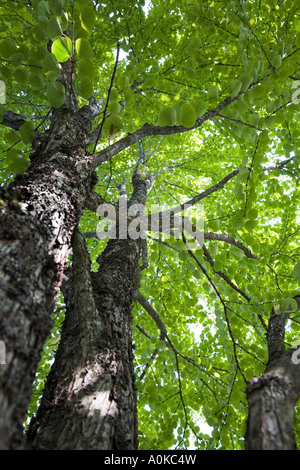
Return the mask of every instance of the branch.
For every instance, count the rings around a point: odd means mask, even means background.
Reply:
[[[233,350],[236,364],[245,382],[246,383],[247,383],[246,379],[241,369],[238,359],[236,349],[236,344],[231,328],[228,316],[228,310],[224,300],[223,299],[216,286],[212,280],[204,267],[200,262],[198,259],[191,250],[187,249],[187,250],[189,254],[195,261],[212,286],[223,307],[225,318],[227,324],[228,332],[232,342],[233,346]],[[184,233],[182,231],[182,237],[185,244],[187,247],[187,244]]]
[[[4,114],[1,124],[14,129],[18,131],[23,124],[24,124],[26,120],[26,116],[22,115],[20,115],[9,110],[6,110]]]
[[[207,197],[211,194],[223,188],[227,182],[239,173],[238,169],[234,170],[219,182],[184,203],[183,203],[159,213],[150,214],[146,217],[148,217],[148,230],[151,230],[151,217],[154,217],[154,220],[162,221],[164,219],[169,221],[169,217],[170,215],[174,216],[175,214],[184,210],[189,206],[193,205],[203,199]],[[170,220],[170,228],[174,228],[174,221]],[[196,229],[192,224],[191,227],[192,229]]]
[[[204,232],[204,239],[209,240],[213,240],[222,241],[232,245],[242,250],[248,258],[253,259],[260,259],[250,251],[243,243],[238,240],[237,240],[225,233],[225,234],[206,232]]]
[[[264,130],[260,128],[245,122],[238,119],[233,118],[225,115],[219,114],[218,116],[222,118],[227,119],[240,124],[247,126],[251,128],[253,128],[260,131]]]
[[[102,204],[107,203],[99,194],[93,191],[88,195],[88,196],[85,202],[85,208],[91,211],[96,213],[97,212],[97,208]],[[96,232],[95,235],[96,237]]]
[[[167,331],[165,326],[160,316],[157,311],[153,308],[143,295],[139,292],[138,292],[136,296],[136,299],[140,304],[154,320],[158,327],[161,332],[160,339],[163,340],[167,337]]]
[[[215,273],[225,280],[225,281],[228,285],[242,296],[249,302],[251,301],[251,298],[246,294],[230,280],[226,274],[221,270],[217,271],[215,271]],[[213,269],[214,269],[214,261],[211,255],[204,244],[203,245],[203,250],[205,257]]]
[[[287,164],[291,162],[295,157],[295,155],[291,157],[290,157],[287,159],[274,166],[270,167],[263,167],[262,170],[265,171],[269,171],[281,169]]]
[[[160,339],[165,342],[168,348],[172,350],[175,355],[176,361],[178,360],[177,356],[181,357],[185,360],[193,365],[202,372],[208,375],[212,379],[218,382],[222,386],[223,386],[215,377],[209,374],[209,372],[201,368],[195,363],[195,359],[189,357],[181,353],[173,344],[166,332],[166,329],[158,313],[154,310],[146,299],[141,295],[143,294],[138,293],[142,301],[143,299],[143,304],[139,302],[145,309],[155,321],[161,332],[161,336]],[[217,402],[218,400],[215,391],[203,380],[205,379],[199,378],[202,382],[213,394]],[[136,326],[139,331],[143,334],[151,341],[151,336],[138,324]],[[150,366],[150,363],[147,363],[144,370],[139,378],[141,381]],[[153,352],[150,358],[152,362],[158,353],[157,347]],[[135,299],[139,301],[138,297]]]
[[[117,44],[117,50],[115,63],[113,73],[111,79],[110,85],[106,102],[101,123],[100,124],[98,133],[94,148],[94,152],[95,152],[98,142],[101,136],[102,132],[103,125],[105,121],[111,92],[117,68],[119,58],[120,44]]]
[[[94,154],[93,166],[96,167],[108,160],[123,150],[133,145],[138,141],[148,136],[161,135],[170,135],[187,132],[198,128],[205,122],[215,117],[225,108],[240,97],[243,93],[242,91],[233,97],[228,97],[212,110],[205,113],[202,117],[197,119],[194,126],[187,128],[181,125],[169,126],[165,126],[163,127],[150,124],[145,124],[139,129],[120,140],[112,144],[106,148]],[[258,79],[250,84],[249,89],[260,82]]]
[[[222,278],[231,288],[237,292],[243,297],[250,303],[251,302],[251,298],[237,286],[233,283],[225,273],[221,270],[219,271],[215,271],[215,275],[216,274]],[[204,244],[203,245],[203,251],[206,258],[209,263],[214,270],[214,261],[209,252]],[[267,331],[267,327],[262,316],[263,315],[258,314],[258,317],[265,331]]]

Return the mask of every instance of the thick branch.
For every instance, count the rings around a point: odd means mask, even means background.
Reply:
[[[162,320],[159,315],[146,299],[139,291],[136,295],[136,299],[140,304],[147,312],[153,319],[157,325],[161,333],[160,339],[163,340],[167,335],[167,331],[165,326]]]
[[[212,119],[216,116],[225,108],[240,97],[244,92],[239,92],[235,97],[228,97],[212,110],[205,113],[202,117],[197,119],[194,126],[187,128],[181,125],[169,126],[165,126],[163,127],[150,124],[145,124],[133,133],[114,143],[108,147],[94,154],[94,159],[93,166],[96,167],[108,160],[123,150],[133,145],[140,140],[148,136],[163,135],[170,135],[187,132],[198,128],[205,122]],[[260,80],[256,80],[249,86],[251,87],[257,84]]]
[[[179,205],[166,210],[166,211],[160,213],[161,217],[169,213],[175,214],[182,211],[187,207],[185,206],[190,206],[195,204],[199,202],[201,200],[207,197],[211,194],[223,188],[227,182],[234,178],[239,172],[238,168],[227,175],[220,181],[214,185],[202,192],[192,198],[184,203],[180,204]],[[148,216],[151,217],[151,215]]]
[[[4,114],[1,124],[14,129],[19,130],[21,126],[25,123],[26,119],[26,116],[22,115],[20,115],[9,110],[6,110]]]
[[[222,241],[234,246],[242,250],[248,258],[253,259],[257,259],[259,258],[250,251],[243,243],[230,236],[226,233],[225,234],[209,232],[204,232],[204,239],[209,240]]]
[[[249,302],[250,302],[251,298],[245,293],[229,279],[229,277],[221,270],[217,271],[214,272],[221,277],[228,285],[242,296]],[[207,260],[213,269],[214,269],[214,261],[210,254],[205,245],[203,245],[203,248],[204,254]]]

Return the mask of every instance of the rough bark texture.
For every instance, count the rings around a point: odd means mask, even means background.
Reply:
[[[134,374],[132,344],[132,315],[131,311],[136,287],[136,280],[139,276],[140,239],[111,239],[98,260],[100,266],[98,272],[90,272],[89,256],[83,239],[78,232],[74,236],[72,274],[68,283],[64,283],[64,293],[66,301],[66,319],[63,326],[61,339],[54,364],[48,377],[41,405],[35,418],[31,422],[28,434],[28,442],[31,449],[110,450],[133,450],[138,448],[138,434],[135,379]],[[133,178],[134,189],[129,205],[146,203],[146,184],[136,171]],[[119,238],[125,232],[118,227]]]
[[[98,273],[90,273],[87,253],[82,239],[74,241],[73,272],[69,283],[63,287],[66,301],[66,318],[63,326],[61,340],[54,363],[48,378],[42,402],[35,419],[32,420],[28,434],[28,441],[31,449],[110,450],[131,450],[137,448],[137,429],[136,392],[134,380],[132,344],[132,319],[131,308],[135,274],[138,265],[139,249],[137,241],[129,240],[111,240],[99,260],[100,266]]]
[[[247,393],[249,410],[246,439],[246,450],[296,450],[296,445],[293,431],[294,421],[294,408],[300,395],[300,366],[292,362],[291,357],[294,351],[290,350],[283,354],[278,361],[276,366],[263,376],[259,378],[255,378],[251,380],[247,387]]]
[[[288,317],[288,313],[276,314],[273,309],[270,317],[267,334],[268,349],[269,357],[265,374],[260,377],[254,377],[248,384],[246,390],[249,408],[245,445],[246,450],[296,450],[296,446],[293,429],[294,425],[294,408],[300,396],[300,364],[295,359],[295,349],[285,350],[284,345],[284,336],[285,322]],[[297,298],[298,308],[300,307],[299,298]]]
[[[91,171],[88,166],[89,158],[85,151],[85,140],[90,128],[90,122],[77,110],[74,102],[71,103],[71,95],[67,93],[68,101],[61,109],[54,111],[49,131],[33,142],[34,152],[31,156],[31,164],[25,173],[17,177],[7,190],[1,189],[0,222],[0,301],[1,308],[0,329],[0,339],[5,342],[7,355],[6,364],[0,366],[0,449],[23,448],[22,423],[27,410],[32,390],[32,384],[43,344],[51,328],[50,316],[53,308],[55,297],[61,283],[66,260],[70,251],[72,235],[84,207],[85,199],[90,191],[91,179]]]

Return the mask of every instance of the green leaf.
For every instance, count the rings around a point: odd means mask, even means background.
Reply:
[[[208,293],[210,293],[212,289],[212,288],[211,284],[205,281],[203,284],[203,289]]]
[[[11,56],[11,64],[16,67],[19,67],[22,63],[24,59],[23,53],[17,52]]]
[[[57,59],[53,53],[48,53],[46,57],[44,59],[42,63],[43,71],[49,79],[54,80],[56,80],[60,75],[61,71],[61,67]]]
[[[208,223],[210,231],[211,229],[214,232],[219,230],[220,228],[220,222],[217,218],[216,220],[210,220]]]
[[[108,107],[108,112],[113,114],[116,115],[121,111],[121,106],[119,102],[115,101],[110,101]]]
[[[244,219],[240,217],[232,217],[231,221],[231,225],[238,230],[242,228],[244,223]]]
[[[253,89],[253,94],[254,98],[258,98],[265,97],[265,96],[267,92],[266,87],[264,85],[258,84]]]
[[[59,62],[65,62],[70,59],[72,52],[72,41],[68,38],[57,38],[53,43],[51,49],[52,52],[58,61]]]
[[[5,59],[10,59],[10,57],[16,52],[16,48],[17,49],[15,44],[14,41],[6,39],[5,39],[0,42],[0,56]]]
[[[103,132],[104,136],[108,137],[113,138],[119,134],[123,127],[123,124],[120,118],[117,116],[111,115],[113,116],[108,117],[104,123],[103,128]]]
[[[294,273],[295,282],[300,282],[300,263],[297,263],[294,267],[293,271]]]
[[[190,128],[194,126],[196,121],[196,113],[194,108],[191,104],[187,103],[184,103],[181,105],[179,119],[180,120],[180,124],[187,128]]]
[[[229,93],[231,97],[233,97],[237,95],[240,91],[242,87],[242,83],[241,81],[236,79],[229,83],[228,88]]]
[[[90,98],[93,93],[93,85],[90,79],[86,76],[84,76],[80,82],[78,87],[78,91],[81,96],[86,99]]]
[[[46,95],[49,102],[52,107],[57,108],[61,107],[63,104],[65,100],[65,90],[64,85],[56,81],[52,82],[50,82],[47,88]]]
[[[246,220],[244,224],[245,229],[249,231],[253,230],[257,225],[257,220],[251,219],[247,220]]]
[[[60,16],[62,12],[63,8],[63,4],[62,0],[49,0],[49,5],[52,13],[57,16]]]
[[[91,0],[77,0],[78,5],[81,7],[88,6],[90,3],[91,5]]]
[[[89,31],[94,27],[95,21],[95,12],[93,8],[89,6],[85,6],[81,11],[80,14],[80,18],[82,26],[85,30]]]
[[[50,15],[50,9],[48,3],[44,0],[43,0],[39,2],[38,7],[38,12],[41,17],[46,17]]]
[[[110,95],[110,99],[114,101],[117,101],[119,97],[119,92],[116,88],[112,88]]]
[[[194,103],[194,108],[196,113],[196,117],[199,118],[203,116],[206,113],[207,109],[207,105],[202,101],[196,101],[198,102]]]
[[[58,18],[56,16],[51,18],[48,24],[47,30],[49,38],[52,40],[54,40],[58,38],[62,35],[63,32]]]
[[[123,90],[129,87],[129,77],[127,75],[123,74],[117,78],[117,86],[121,89]]]
[[[217,272],[222,270],[223,266],[223,260],[219,257],[215,259],[214,268],[215,271]]]
[[[298,306],[297,302],[294,298],[288,297],[287,298],[281,299],[280,302],[280,311],[282,312],[286,312],[290,311],[295,312],[298,310]]]
[[[258,216],[258,210],[254,208],[250,209],[247,213],[247,217],[250,219],[256,219]]]
[[[176,109],[172,106],[165,106],[160,112],[157,123],[158,123],[158,125],[163,127],[166,126],[170,126],[168,127],[175,125],[176,121]]]
[[[29,144],[33,141],[34,137],[34,125],[32,121],[26,121],[20,128],[20,132],[21,138],[24,143],[25,144]]]
[[[77,39],[75,44],[76,48],[76,51],[80,59],[91,60],[93,57],[93,51],[91,46],[88,40],[84,38],[81,38]]]
[[[247,73],[243,73],[240,78],[241,84],[242,82],[241,90],[244,92],[248,89],[250,85],[253,81],[253,77]]]
[[[42,77],[38,75],[32,74],[29,77],[29,81],[30,85],[40,90],[44,88],[44,81]],[[59,74],[55,76],[54,80],[55,79],[60,75],[60,71]]]
[[[196,271],[196,267],[195,265],[192,261],[188,261],[186,265],[187,270],[191,273],[194,273],[195,269]]]
[[[207,99],[209,100],[213,100],[218,99],[219,95],[219,89],[217,85],[211,85],[208,90],[207,95]]]
[[[282,65],[282,58],[281,53],[280,55],[276,55],[272,60],[272,63],[273,67],[278,68]]]
[[[25,171],[29,164],[29,159],[25,156],[23,154],[20,150],[14,149],[10,149],[6,154],[6,159],[8,166],[10,170],[11,171],[15,173],[21,173]]]
[[[95,70],[93,62],[90,60],[80,59],[77,63],[77,70],[78,76],[80,79],[84,77],[85,76],[91,78],[89,79],[93,79],[95,75]]]

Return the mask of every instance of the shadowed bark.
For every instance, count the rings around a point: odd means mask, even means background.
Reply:
[[[51,329],[51,316],[56,296],[62,281],[65,263],[70,252],[72,235],[82,213],[91,187],[91,170],[88,165],[90,157],[85,150],[86,137],[90,129],[90,122],[77,111],[75,99],[71,100],[69,91],[66,104],[53,113],[49,130],[34,140],[33,147],[35,151],[30,158],[31,163],[26,172],[17,176],[12,184],[6,189],[0,189],[0,302],[1,308],[0,337],[6,346],[6,364],[0,366],[0,442],[1,449],[23,448],[23,420],[27,411],[32,391],[32,385],[43,345]]]

